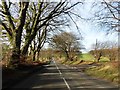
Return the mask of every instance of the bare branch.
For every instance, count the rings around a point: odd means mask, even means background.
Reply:
[[[3,0],[2,0],[3,10],[4,8],[4,13],[6,13],[6,17],[8,20],[8,22],[12,31],[13,30],[15,29],[15,26],[12,20],[12,17],[10,11],[9,13],[9,9],[5,1]]]

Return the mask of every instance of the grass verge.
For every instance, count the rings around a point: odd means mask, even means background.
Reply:
[[[97,66],[91,67],[85,70],[86,73],[93,76],[98,77],[102,79],[105,79],[110,81],[114,83],[120,84],[119,77],[118,64],[117,60],[116,62],[110,62],[102,63],[102,65],[101,66]]]

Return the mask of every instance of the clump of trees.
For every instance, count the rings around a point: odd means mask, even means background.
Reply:
[[[77,60],[77,55],[81,53],[80,50],[82,47],[81,43],[80,42],[80,38],[78,38],[75,34],[67,32],[63,32],[58,34],[53,36],[50,41],[50,45],[58,50],[62,51],[66,56],[66,60],[72,60],[70,61],[74,60],[75,56]]]
[[[94,49],[89,52],[94,56],[96,61],[99,62],[101,57],[104,56],[102,57],[106,57],[111,61],[119,60],[118,59],[118,47],[116,42],[107,41],[103,42],[99,42],[97,40],[95,45],[94,43],[92,46],[93,48]]]
[[[45,49],[45,48],[41,50],[40,55],[41,56],[39,56],[41,60],[47,59],[50,60],[53,58],[54,54],[55,54],[53,49],[51,48],[49,48]]]
[[[39,54],[42,47],[43,47],[47,37],[50,32],[58,30],[61,26],[65,26],[69,24],[68,21],[73,20],[72,16],[70,15],[76,15],[73,11],[72,13],[73,7],[74,7],[79,4],[81,4],[81,2],[79,2],[71,3],[66,1],[56,2],[46,2],[37,0],[39,1],[37,2],[27,2],[21,1],[17,3],[12,2],[10,1],[6,2],[6,0],[0,0],[2,1],[0,5],[0,23],[2,27],[3,30],[6,30],[6,35],[8,38],[12,49],[12,53],[10,61],[11,61],[11,64],[18,63],[20,62],[20,57],[22,56],[27,57],[25,56],[33,55],[33,60],[36,60],[36,54],[38,58],[39,56]]]
[[[120,9],[119,11],[120,3],[119,1],[106,0],[102,0],[100,1],[95,1],[92,6],[92,9],[90,10],[96,11],[92,14],[94,14],[93,17],[94,22],[98,24],[96,25],[100,25],[102,29],[106,30],[106,32],[107,34],[112,33],[118,33],[115,35],[118,35],[120,31],[120,16],[119,18]],[[110,61],[118,60],[118,56],[119,50],[118,44],[115,42],[105,41],[107,42],[98,42],[92,46],[94,47],[93,50],[90,51],[91,54],[94,55],[95,59],[99,62],[100,58],[103,56],[108,57]],[[116,39],[117,41],[117,37],[115,37]]]

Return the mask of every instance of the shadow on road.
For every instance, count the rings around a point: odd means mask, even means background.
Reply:
[[[47,90],[119,90],[114,86],[109,86],[112,85],[106,82],[101,81],[103,80],[98,80],[90,77],[86,75],[80,70],[78,70],[74,68],[72,69],[73,68],[68,68],[64,66],[59,64],[58,67],[60,68],[55,68],[57,67],[53,64],[49,65],[45,65],[43,69],[41,70],[40,71],[39,69],[35,71],[37,72],[35,72],[29,77],[28,77],[21,82],[11,87],[13,89],[11,90],[16,89],[30,89]],[[60,74],[58,70],[58,69],[63,73]],[[70,87],[69,89],[67,85],[67,83]],[[66,81],[66,82],[62,79],[64,78]]]

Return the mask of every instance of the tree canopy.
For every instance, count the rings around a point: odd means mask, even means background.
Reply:
[[[68,60],[73,60],[74,56],[80,53],[80,48],[81,50],[82,46],[79,40],[81,39],[79,38],[75,35],[76,34],[65,32],[58,34],[53,36],[51,40],[50,45],[55,48],[62,51],[66,56]]]
[[[11,61],[19,61],[21,55],[27,56],[28,54],[28,49],[31,48],[31,50],[34,46],[34,52],[39,52],[40,50],[43,46],[46,41],[46,37],[47,37],[49,32],[55,31],[59,28],[61,28],[61,24],[63,26],[65,26],[69,24],[68,22],[70,19],[73,20],[70,14],[73,9],[76,5],[81,4],[81,2],[79,2],[71,3],[65,0],[60,2],[39,2],[41,1],[35,2],[26,2],[22,1],[14,3],[10,1],[6,2],[6,0],[2,0],[2,4],[0,4],[0,10],[1,24],[4,30],[6,30],[7,34],[13,48],[12,56],[11,57]]]

